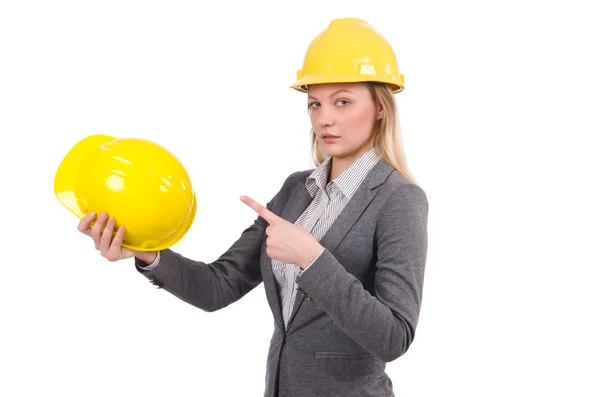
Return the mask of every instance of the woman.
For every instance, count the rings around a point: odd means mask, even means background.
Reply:
[[[293,89],[307,93],[308,109],[312,126],[312,152],[317,168],[295,172],[287,178],[279,191],[265,207],[244,195],[240,199],[259,215],[223,256],[212,263],[191,260],[169,249],[158,252],[132,252],[121,247],[124,230],[120,228],[113,239],[114,219],[103,213],[91,229],[92,213],[80,220],[79,230],[92,238],[101,254],[112,261],[135,256],[136,269],[153,283],[206,312],[218,310],[238,300],[262,282],[274,317],[274,330],[268,355],[265,396],[393,396],[392,383],[385,371],[386,363],[402,356],[414,339],[421,302],[427,247],[428,202],[425,193],[414,181],[406,168],[399,132],[394,94],[403,90],[403,77],[397,71],[395,55],[383,37],[364,21],[350,18],[335,20],[311,43]]]

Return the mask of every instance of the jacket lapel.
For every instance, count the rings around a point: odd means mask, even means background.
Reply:
[[[281,304],[279,300],[279,294],[273,272],[271,260],[266,253],[266,243],[263,241],[261,260],[261,264],[263,279],[267,293],[267,299],[273,310],[276,323],[283,330],[284,326]],[[306,188],[305,181],[301,181],[296,186],[290,195],[286,204],[282,212],[279,216],[288,221],[294,223],[302,213],[306,210],[312,199],[309,192]]]
[[[385,181],[388,175],[395,169],[382,159],[381,159],[366,176],[363,182],[356,191],[350,200],[320,241],[321,245],[333,254],[342,240],[368,206],[377,193],[379,188]],[[283,217],[288,221],[293,222],[297,219],[310,203],[311,198],[309,193],[305,186],[305,180],[298,184],[298,185],[289,199],[290,207],[288,214],[291,218]],[[305,299],[302,294],[296,294],[295,303],[288,324],[288,330],[297,312]],[[279,316],[281,319],[281,307],[279,304]],[[271,268],[271,277],[273,277]]]

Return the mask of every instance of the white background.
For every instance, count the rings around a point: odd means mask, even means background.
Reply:
[[[132,260],[108,263],[94,250],[91,240],[76,231],[77,219],[60,205],[53,193],[53,177],[63,156],[80,138],[97,133],[154,140],[173,151],[188,168],[200,201],[195,225],[174,250],[195,259],[212,262],[234,242],[256,215],[237,198],[244,193],[266,204],[291,172],[309,168],[309,124],[304,95],[290,89],[309,43],[333,18],[352,16],[370,21],[394,46],[407,89],[397,96],[408,163],[429,198],[429,248],[423,304],[416,339],[407,354],[387,366],[397,396],[600,396],[599,243],[598,143],[600,99],[599,23],[591,1],[386,1],[217,2],[185,1],[140,2],[122,1],[5,1],[0,7],[0,117],[2,238],[0,304],[0,396],[262,396],[266,356],[274,322],[261,285],[235,304],[215,313],[205,313],[156,288],[135,270]]]

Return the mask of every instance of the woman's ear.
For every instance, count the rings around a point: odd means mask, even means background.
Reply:
[[[384,109],[381,103],[378,103],[377,106],[377,120],[381,120],[383,117],[384,113]]]

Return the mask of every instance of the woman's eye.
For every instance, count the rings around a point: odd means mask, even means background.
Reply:
[[[315,108],[321,105],[317,102],[312,102],[308,104],[308,108]]]
[[[348,102],[350,101],[343,99],[339,100],[338,100],[336,104],[341,104],[339,105],[344,106],[350,103]]]

